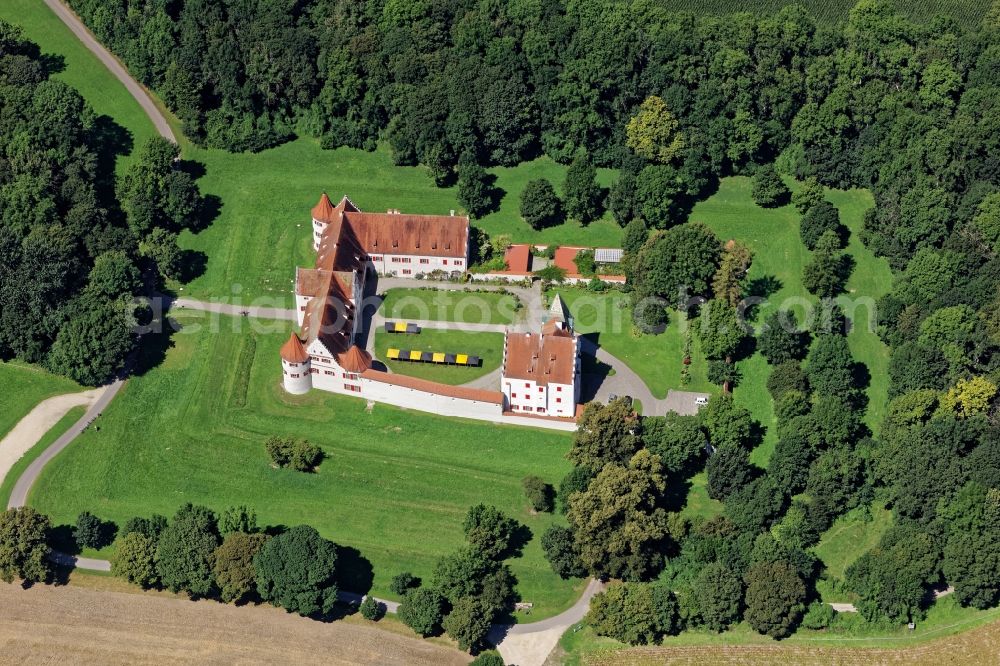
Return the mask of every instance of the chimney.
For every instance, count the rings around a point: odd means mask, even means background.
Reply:
[[[455,210],[453,209],[451,209],[449,215],[453,217],[455,214]]]
[[[391,209],[387,209],[387,214],[393,214],[393,210]]]

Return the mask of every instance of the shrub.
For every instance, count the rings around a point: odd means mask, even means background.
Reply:
[[[762,207],[771,207],[782,205],[789,195],[789,190],[774,169],[773,165],[764,165],[758,169],[751,180],[751,195],[755,203]]]
[[[78,516],[74,530],[74,539],[79,547],[99,549],[109,544],[113,538],[116,526],[112,523],[103,521],[88,511],[84,511]]]
[[[228,507],[223,513],[219,521],[220,534],[227,534],[237,532],[248,534],[255,533],[259,531],[256,520],[256,514],[253,509],[244,505]]]
[[[393,593],[403,597],[410,589],[419,587],[420,580],[414,576],[409,572],[403,572],[393,577],[390,583],[389,588]]]
[[[521,194],[520,207],[521,217],[534,229],[541,229],[559,223],[561,215],[561,204],[551,183],[545,179],[536,179],[528,182]]]
[[[493,650],[489,650],[480,653],[470,664],[470,666],[505,666],[505,663],[501,655],[497,652]]]
[[[573,533],[569,528],[558,525],[552,525],[542,534],[541,543],[545,557],[550,564],[554,572],[564,579],[575,577],[583,577],[587,573],[580,559],[579,553],[574,544]]]
[[[384,604],[377,601],[372,595],[366,595],[359,607],[359,611],[363,618],[370,621],[376,622],[383,617],[386,609]]]
[[[828,231],[838,235],[838,242],[841,228],[838,210],[829,202],[822,200],[807,210],[800,221],[800,236],[804,245],[811,250],[815,249],[820,238]]]
[[[523,485],[525,493],[534,510],[541,512],[552,512],[554,505],[554,488],[538,476],[531,475],[523,478]]]
[[[809,605],[807,612],[803,616],[801,624],[806,628],[816,630],[824,629],[830,626],[836,615],[837,611],[831,606],[818,601],[815,601]]]
[[[293,469],[297,471],[308,472],[313,471],[321,462],[323,455],[319,448],[305,440],[296,440],[286,437],[271,436],[265,443],[268,454],[274,464],[279,467]]]
[[[417,633],[426,637],[437,633],[440,629],[445,601],[442,593],[430,588],[419,588],[407,592],[398,610],[398,618]]]
[[[127,520],[119,535],[121,537],[131,533],[139,533],[148,538],[155,543],[168,523],[166,517],[158,514],[153,514],[150,518],[140,517],[134,517]]]

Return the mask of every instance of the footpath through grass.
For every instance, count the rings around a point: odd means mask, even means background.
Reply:
[[[249,327],[265,323],[224,317],[220,332],[174,333],[162,364],[132,379],[92,427],[47,467],[30,495],[30,504],[52,516],[55,524],[71,524],[83,509],[122,525],[129,516],[156,513],[171,516],[184,501],[204,504],[218,511],[242,502],[254,508],[262,525],[312,524],[326,537],[356,552],[344,551],[340,566],[348,575],[345,587],[393,598],[387,587],[392,576],[406,569],[427,580],[437,559],[464,544],[461,525],[468,507],[481,502],[497,506],[529,527],[533,535],[520,558],[509,560],[523,600],[535,603],[532,621],[558,613],[576,601],[582,583],[558,579],[542,555],[539,538],[548,525],[565,519],[548,514],[532,515],[520,482],[533,473],[556,485],[571,467],[564,457],[571,440],[569,434],[452,419],[377,404],[370,412],[362,400],[315,391],[303,396],[288,396],[281,388],[277,351],[287,335],[287,323],[275,322],[268,332],[253,333]],[[272,434],[304,437],[321,446],[327,457],[314,475],[272,468],[263,443]],[[185,313],[180,320],[190,324],[208,321],[195,313]],[[145,355],[157,357],[155,340],[151,340]],[[248,371],[241,372],[241,356]]]
[[[116,166],[120,173],[130,162],[131,157],[146,140],[156,135],[156,130],[137,102],[103,64],[80,42],[57,16],[48,9],[41,0],[3,0],[0,4],[0,19],[21,27],[26,37],[39,45],[42,53],[56,55],[61,58],[64,69],[56,73],[54,77],[77,89],[99,115],[109,116],[130,134],[132,149],[129,155],[119,159]]]
[[[483,324],[512,324],[519,316],[519,300],[515,295],[491,291],[441,290],[430,287],[418,289],[390,289],[386,293],[379,312],[388,320],[425,320]]]
[[[36,366],[14,361],[0,363],[0,396],[0,440],[4,437],[10,430],[42,400],[57,395],[82,391],[82,387],[71,380],[48,372]]]
[[[374,344],[376,357],[387,365],[391,372],[447,384],[460,385],[474,380],[498,368],[501,364],[504,337],[502,333],[472,332],[424,328],[419,334],[411,335],[387,333],[383,330],[376,331]],[[432,363],[401,361],[389,361],[387,352],[390,347],[396,349],[473,355],[481,357],[480,367],[441,365]],[[495,388],[499,391],[499,379]]]
[[[85,414],[87,409],[84,405],[72,408],[30,449],[13,465],[0,485],[0,501],[3,507],[6,507],[15,484],[29,465],[43,453],[45,449],[53,443]]]

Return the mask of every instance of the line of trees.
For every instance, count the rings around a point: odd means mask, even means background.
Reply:
[[[203,200],[190,174],[175,163],[179,148],[158,138],[141,147],[131,167],[118,178],[115,173],[115,158],[131,149],[131,138],[107,116],[97,116],[76,90],[50,77],[59,64],[41,55],[37,46],[24,38],[19,28],[0,22],[0,156],[0,359],[19,358],[88,385],[100,384],[120,370],[134,346],[136,319],[145,315],[133,305],[134,296],[147,293],[162,278],[182,277],[186,257],[176,244],[177,232],[198,226],[205,218]]]
[[[438,560],[431,581],[426,585],[407,572],[397,575],[392,582],[393,591],[404,596],[398,612],[398,618],[422,636],[438,635],[443,631],[456,640],[460,648],[474,653],[483,649],[492,623],[505,617],[512,611],[517,600],[516,578],[503,560],[518,555],[530,536],[528,529],[494,507],[480,504],[470,508],[462,525],[468,545]]]

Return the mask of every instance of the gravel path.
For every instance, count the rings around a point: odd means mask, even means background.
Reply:
[[[100,44],[76,14],[59,0],[44,0],[46,5],[72,32],[107,68],[123,85],[139,104],[160,135],[173,143],[178,142],[166,118],[143,87],[132,77],[118,59]]]
[[[86,414],[66,432],[62,435],[28,466],[24,472],[18,479],[12,491],[8,504],[8,508],[24,506],[30,489],[45,466],[50,461],[71,443],[103,410],[117,394],[124,382],[122,378],[111,384],[95,390],[96,396]],[[27,448],[33,447],[39,437],[27,444]]]
[[[0,484],[4,480],[13,465],[74,407],[92,404],[101,395],[101,389],[93,390],[54,396],[40,402],[26,415],[13,428],[0,442]]]

